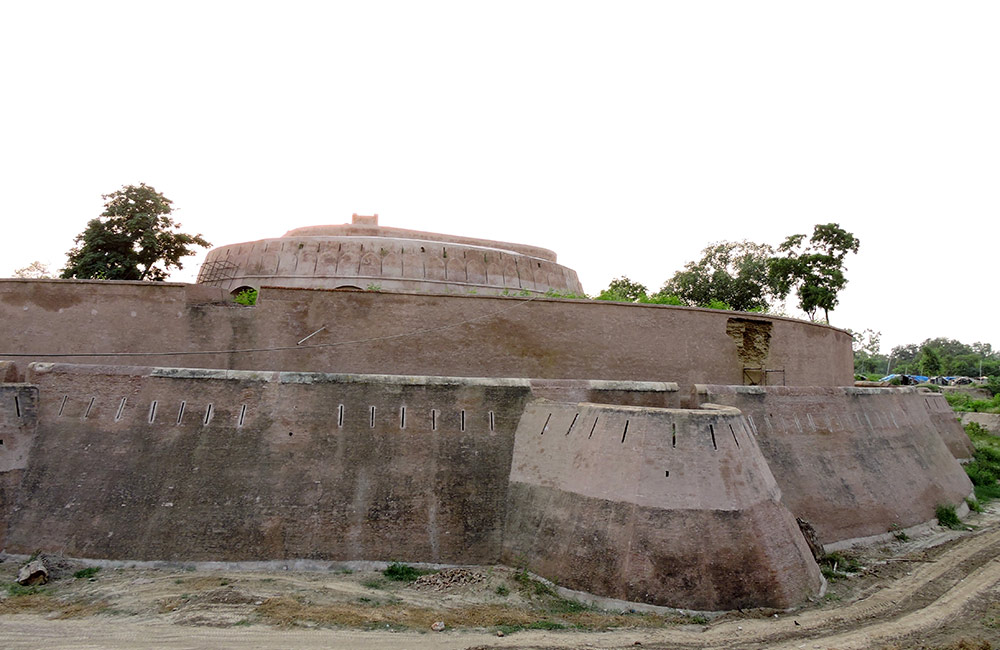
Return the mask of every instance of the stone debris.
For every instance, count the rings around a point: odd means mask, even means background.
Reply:
[[[414,581],[414,586],[419,589],[425,589],[437,591],[443,591],[454,587],[458,587],[481,583],[487,580],[485,575],[468,569],[456,568],[443,570],[436,573],[421,576]]]
[[[22,566],[18,572],[17,583],[23,586],[27,586],[42,585],[47,583],[49,579],[49,573],[47,568],[40,559],[35,559]]]
[[[436,632],[442,632],[445,628],[445,623],[442,621],[436,621],[431,625],[431,629]]]

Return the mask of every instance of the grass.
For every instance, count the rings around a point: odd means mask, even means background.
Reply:
[[[854,557],[841,552],[833,552],[825,555],[820,559],[819,563],[822,574],[830,581],[834,581],[849,577],[862,569],[862,567]]]
[[[529,611],[504,605],[477,605],[448,609],[380,603],[341,603],[319,604],[304,602],[287,595],[266,600],[256,610],[256,615],[262,622],[280,626],[293,626],[303,624],[385,629],[386,628],[428,630],[434,621],[444,620],[449,628],[468,628],[489,629],[507,634],[523,630],[546,630],[579,629],[594,631],[603,631],[615,628],[655,628],[691,622],[687,617],[640,613],[630,614],[615,614],[593,611],[579,611],[564,613]]]
[[[72,576],[76,579],[82,579],[91,578],[97,574],[100,570],[100,567],[89,567],[76,571]]]
[[[1000,476],[1000,438],[989,434],[982,426],[975,422],[965,424],[965,429],[973,443],[975,449],[972,463],[965,464],[965,470],[974,486],[976,501],[981,504],[1000,497],[1000,484],[998,480]]]
[[[411,582],[423,575],[434,573],[432,570],[423,570],[401,563],[393,562],[382,572],[383,576],[393,581],[400,581]]]
[[[942,504],[937,506],[935,512],[936,517],[940,525],[952,529],[958,530],[963,528],[962,523],[957,514],[954,506]]]
[[[1000,413],[1000,394],[995,395],[990,399],[983,399],[977,400],[967,393],[950,392],[945,394],[945,398],[951,406],[953,410],[960,412],[969,412]]]

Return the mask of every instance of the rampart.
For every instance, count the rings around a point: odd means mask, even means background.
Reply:
[[[780,502],[780,492],[754,438],[737,409],[679,410],[538,401],[529,404],[517,430],[511,474],[503,557],[507,563],[526,562],[531,570],[572,588],[633,601],[710,610],[757,606],[788,607],[819,591],[820,573],[793,517]]]
[[[732,406],[744,413],[782,492],[783,501],[794,515],[811,523],[823,544],[884,534],[895,528],[905,528],[934,519],[937,504],[960,504],[972,491],[972,485],[954,456],[970,456],[968,449],[958,445],[962,431],[955,418],[943,417],[934,403],[943,397],[915,389],[715,386],[697,386],[698,401]],[[944,442],[950,439],[957,455]]]
[[[8,551],[60,550],[71,556],[145,560],[370,559],[488,564],[499,559],[513,436],[530,389],[527,380],[390,377],[36,364],[28,379],[40,390],[39,424],[7,535]]]
[[[475,377],[489,376],[677,382],[686,396],[694,383],[737,384],[762,382],[802,386],[851,385],[854,376],[849,334],[836,328],[784,318],[693,308],[594,301],[265,288],[253,308],[234,304],[222,290],[198,285],[58,280],[0,280],[0,317],[4,330],[0,360],[4,353],[151,353],[143,356],[61,357],[66,362],[349,373],[369,373]],[[249,350],[233,354],[202,354],[214,350]],[[181,356],[158,355],[164,351],[195,353]]]

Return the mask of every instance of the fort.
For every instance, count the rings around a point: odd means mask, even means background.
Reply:
[[[701,610],[792,606],[820,593],[824,581],[803,529],[829,549],[926,524],[939,504],[962,506],[973,488],[957,460],[971,456],[971,445],[941,396],[916,388],[855,388],[850,334],[833,327],[776,316],[661,305],[628,304],[552,297],[582,292],[575,272],[558,264],[554,252],[536,247],[381,227],[375,217],[355,217],[352,224],[298,228],[281,237],[211,250],[195,284],[0,279],[0,546],[10,553],[59,552],[75,557],[127,560],[368,560],[521,566],[564,587],[628,601]],[[256,305],[236,304],[231,294],[258,289]]]

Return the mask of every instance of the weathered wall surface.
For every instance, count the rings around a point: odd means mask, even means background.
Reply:
[[[938,504],[960,504],[973,488],[967,476],[945,443],[930,415],[931,397],[914,389],[710,386],[698,386],[697,398],[701,401],[732,406],[742,410],[756,435],[761,449],[782,492],[782,499],[794,515],[811,522],[823,544],[887,533],[892,526],[908,527],[933,519]]]
[[[345,237],[288,235],[284,237],[229,245],[211,250],[199,274],[199,280],[230,291],[245,286],[256,288],[271,286],[313,288],[333,288],[348,286],[364,289],[371,285],[379,285],[383,290],[426,293],[473,292],[498,294],[503,291],[541,293],[552,290],[582,294],[583,290],[575,271],[556,263],[552,251],[544,251],[551,259],[485,246],[491,242],[448,242],[419,240],[367,234]]]
[[[196,285],[83,281],[0,280],[0,322],[3,327],[0,360],[5,352],[120,352],[201,351],[282,347],[274,351],[176,356],[65,358],[66,362],[334,372],[676,382],[686,389],[695,383],[740,384],[761,379],[760,367],[781,372],[767,373],[769,383],[822,386],[851,385],[854,376],[849,334],[830,327],[788,319],[691,308],[584,301],[278,289],[264,289],[255,308],[233,304],[222,290]],[[301,346],[295,343],[325,327]]]
[[[942,394],[934,392],[921,388],[919,393],[926,405],[931,427],[938,432],[945,444],[955,457],[961,460],[971,459],[974,452],[974,446],[963,428],[961,421]],[[915,397],[908,397],[908,404],[919,403],[919,399]]]
[[[780,502],[780,493],[751,432],[735,409],[686,411],[537,401],[529,404],[516,434],[503,554],[507,563],[526,562],[531,570],[569,587],[623,599],[699,609],[727,609],[746,606],[788,607],[816,593],[820,586],[819,571],[790,513]]]
[[[0,549],[4,548],[8,521],[14,509],[19,487],[34,440],[37,421],[38,401],[38,392],[36,387],[23,384],[0,384]]]
[[[7,551],[58,550],[72,556],[132,559],[241,560],[304,558],[490,563],[499,558],[513,436],[529,390],[527,381],[234,372],[37,364],[28,375],[40,391],[39,427],[7,534]]]

